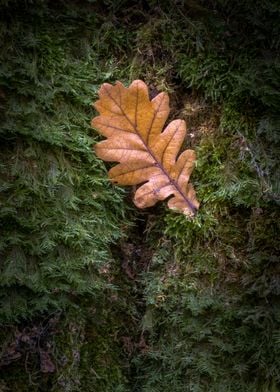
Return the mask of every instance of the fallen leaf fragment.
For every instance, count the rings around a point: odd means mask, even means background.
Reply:
[[[184,214],[193,216],[199,206],[194,190],[189,180],[196,159],[195,152],[189,149],[177,156],[181,147],[186,134],[186,126],[184,120],[174,120],[161,132],[169,114],[169,99],[167,93],[160,93],[150,101],[146,84],[140,80],[135,80],[127,89],[119,81],[113,86],[104,82],[99,91],[99,99],[94,105],[100,114],[92,120],[92,126],[108,139],[95,144],[95,151],[97,156],[105,161],[120,162],[109,171],[109,176],[112,181],[121,185],[133,185],[142,184],[135,193],[134,202],[137,207],[144,208],[152,206],[158,201],[171,197],[168,202],[168,207]]]
[[[50,357],[49,353],[41,350],[40,353],[40,363],[41,371],[44,373],[51,373],[55,372],[55,366]]]

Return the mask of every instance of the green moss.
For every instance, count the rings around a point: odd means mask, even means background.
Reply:
[[[55,4],[39,1],[34,3],[11,2],[1,5],[1,37],[3,44],[1,48],[1,109],[2,121],[0,133],[1,145],[1,220],[0,227],[1,283],[1,323],[9,327],[3,328],[2,343],[6,341],[2,354],[4,365],[1,369],[2,384],[12,391],[67,391],[90,390],[93,386],[97,390],[125,390],[125,379],[119,345],[114,340],[113,332],[121,327],[122,319],[109,320],[105,308],[109,306],[106,298],[112,296],[116,288],[104,271],[116,264],[110,246],[124,236],[125,230],[130,225],[129,208],[123,203],[125,192],[121,189],[112,187],[107,180],[105,166],[93,155],[92,146],[98,137],[89,125],[94,113],[90,103],[97,98],[97,91],[101,83],[118,79],[126,80],[126,64],[122,67],[119,57],[131,43],[131,35],[121,26],[115,26],[109,9],[103,14],[102,7],[88,3],[81,7],[74,3],[59,2]],[[52,314],[63,314],[55,330],[40,338],[33,332],[34,347],[21,341],[18,348],[20,356],[13,361],[12,356],[17,337],[16,332],[34,328],[43,331],[44,320],[52,319]],[[41,368],[40,347],[46,349],[47,344],[56,372],[44,373]],[[92,302],[99,316],[90,318],[86,312],[94,312]],[[103,312],[102,328],[97,321]],[[89,361],[94,361],[94,367],[90,367]],[[92,329],[94,334],[87,333]]]
[[[111,260],[109,244],[121,237],[121,223],[125,223],[125,207],[122,203],[123,193],[121,189],[113,189],[105,178],[104,164],[96,160],[91,150],[96,136],[90,128],[90,120],[93,115],[90,105],[95,98],[101,81],[116,79],[113,54],[105,60],[96,50],[94,31],[103,23],[94,12],[89,13],[90,4],[80,13],[77,8],[61,4],[52,8],[39,3],[33,7],[19,3],[11,14],[9,8],[3,8],[2,36],[4,43],[2,50],[3,63],[1,71],[5,116],[0,137],[4,148],[1,152],[2,205],[1,214],[1,256],[4,261],[1,267],[3,300],[2,319],[10,320],[30,316],[39,311],[64,307],[71,303],[69,295],[95,294],[105,286],[98,272],[103,265]],[[116,77],[123,78],[120,71]],[[82,35],[82,39],[71,40]]]
[[[187,121],[193,138],[186,141],[197,152],[197,165],[191,178],[202,206],[193,221],[172,212],[160,212],[162,221],[150,227],[166,234],[158,243],[149,271],[142,275],[146,305],[142,328],[147,337],[148,348],[135,359],[137,385],[146,391],[279,391],[279,358],[277,344],[279,317],[279,270],[277,261],[279,250],[278,238],[279,228],[279,160],[278,117],[274,114],[279,97],[274,87],[278,65],[274,42],[270,35],[276,27],[273,22],[269,32],[268,27],[279,9],[272,4],[259,6],[246,2],[233,9],[230,4],[217,2],[181,4],[169,9],[167,1],[158,12],[158,21],[149,24],[149,43],[156,54],[158,45],[163,45],[166,60],[173,64],[173,69],[165,75],[168,81],[181,84],[177,91],[182,94],[176,108]],[[262,51],[265,45],[270,48],[270,60],[266,59]],[[261,21],[265,34],[256,36]],[[196,88],[205,99],[198,98]],[[188,96],[182,87],[190,88]],[[241,32],[241,23],[246,31]],[[148,36],[143,35],[143,44]]]

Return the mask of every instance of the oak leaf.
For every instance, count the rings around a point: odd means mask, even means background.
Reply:
[[[109,176],[112,181],[121,185],[133,185],[142,184],[137,190],[134,197],[134,202],[137,207],[142,208],[153,206],[157,201],[165,199],[172,195],[168,202],[168,207],[188,215],[194,215],[199,206],[193,187],[189,182],[189,178],[193,169],[195,161],[195,151],[188,149],[181,153],[176,159],[186,134],[186,126],[184,120],[174,120],[161,132],[169,114],[169,99],[167,93],[160,93],[154,99],[150,100],[146,84],[140,80],[135,80],[127,89],[119,81],[113,86],[104,82],[99,91],[99,99],[94,105],[100,115],[92,119],[92,126],[108,139],[95,144],[95,151],[97,156],[105,161],[120,162],[109,170]]]

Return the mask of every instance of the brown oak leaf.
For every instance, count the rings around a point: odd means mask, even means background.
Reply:
[[[176,160],[186,134],[186,126],[184,120],[174,120],[161,132],[169,114],[169,99],[167,93],[160,93],[154,99],[150,100],[146,84],[140,80],[135,80],[127,89],[119,81],[113,86],[104,82],[99,91],[99,99],[94,105],[100,114],[92,120],[92,126],[108,139],[95,144],[95,151],[97,156],[105,161],[120,162],[109,170],[109,176],[112,181],[121,185],[133,185],[142,184],[137,190],[134,197],[134,202],[137,207],[142,208],[153,206],[157,201],[166,199],[167,197],[172,196],[168,201],[168,207],[190,216],[194,215],[199,206],[193,187],[189,182],[189,178],[193,169],[195,161],[195,151],[188,149],[181,153]]]

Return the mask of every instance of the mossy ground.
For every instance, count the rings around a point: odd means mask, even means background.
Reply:
[[[1,238],[0,242],[1,274],[1,391],[111,391],[274,392],[280,390],[279,235],[279,92],[279,6],[277,1],[245,1],[234,4],[226,1],[122,1],[7,1],[1,3],[1,58],[0,85],[1,120]],[[106,167],[93,155],[92,146],[100,137],[89,126],[94,112],[91,106],[102,83],[120,80],[126,84],[139,77],[148,84],[152,96],[159,91],[168,91],[171,102],[171,118],[186,119],[189,130],[184,146],[196,149],[197,163],[192,179],[202,205],[194,220],[167,210],[164,204],[139,212],[131,203],[132,191],[111,186],[106,179]]]

